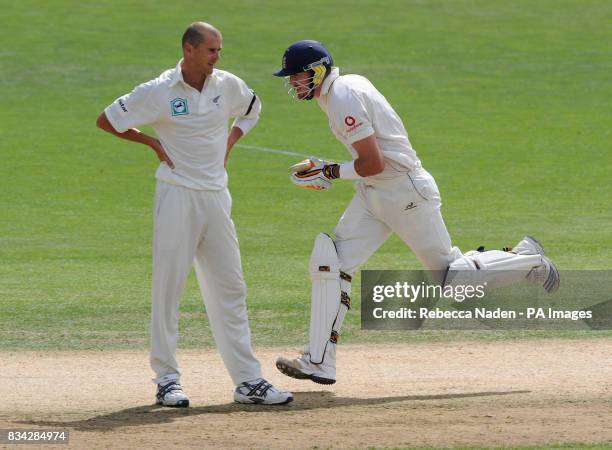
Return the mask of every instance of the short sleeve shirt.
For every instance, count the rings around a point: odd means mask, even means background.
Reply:
[[[357,141],[362,140],[374,134],[378,144],[386,160],[393,159],[386,156],[395,153],[402,154],[400,160],[405,161],[409,169],[419,167],[420,163],[415,152],[410,143],[407,132],[399,116],[380,92],[364,77],[357,75],[339,75],[336,68],[322,86],[322,94],[319,99],[319,103],[328,116],[330,128],[337,139],[345,145],[353,157],[357,158],[357,153],[351,145]]]
[[[262,105],[252,90],[238,77],[228,72],[216,69],[207,78],[201,93],[183,81],[180,60],[175,68],[166,71],[155,79],[139,85],[130,93],[120,97],[104,110],[109,121],[118,132],[124,132],[128,129],[148,124],[153,127],[162,145],[175,165],[174,170],[165,164],[160,164],[155,176],[165,182],[199,190],[220,190],[227,186],[227,175],[224,165],[230,117],[242,117],[257,119]]]

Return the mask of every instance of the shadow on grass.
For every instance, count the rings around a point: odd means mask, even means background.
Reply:
[[[186,408],[171,408],[152,405],[133,407],[83,420],[73,421],[20,421],[16,423],[48,427],[70,428],[80,431],[108,431],[123,427],[150,425],[169,423],[179,418],[207,414],[228,414],[240,412],[247,413],[273,413],[294,412],[344,407],[380,405],[397,402],[407,402],[455,399],[522,394],[531,392],[526,390],[482,392],[430,395],[395,396],[376,398],[366,398],[336,397],[334,393],[325,391],[305,392],[294,392],[294,401],[286,405],[249,405],[233,403],[219,405],[201,406]]]

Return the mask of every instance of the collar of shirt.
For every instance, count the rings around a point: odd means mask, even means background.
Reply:
[[[172,77],[171,84],[170,82],[170,87],[174,87],[179,81],[182,82],[187,85],[187,84],[184,80],[182,74],[182,68],[183,58],[181,58],[178,62],[175,68],[175,71]],[[207,75],[205,83],[208,84],[208,80],[216,75],[214,69],[212,74],[208,76]]]
[[[175,86],[179,81],[183,81],[184,82],[182,74],[182,70],[181,65],[182,67],[183,58],[181,58],[178,62],[176,66],[174,75],[170,84],[171,87]]]
[[[321,86],[320,95],[317,100],[321,108],[326,112],[327,100],[327,96],[331,87],[332,83],[340,76],[339,67],[332,67],[330,74],[326,78]]]
[[[327,95],[332,84],[339,76],[340,75],[338,67],[332,67],[330,74],[327,76],[322,85],[321,90],[321,95]]]

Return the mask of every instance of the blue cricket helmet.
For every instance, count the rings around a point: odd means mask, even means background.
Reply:
[[[289,46],[284,53],[282,63],[282,69],[274,73],[275,76],[284,77],[305,71],[312,70],[318,66],[323,65],[328,68],[333,65],[333,60],[331,55],[325,46],[321,42],[313,40],[301,40]]]

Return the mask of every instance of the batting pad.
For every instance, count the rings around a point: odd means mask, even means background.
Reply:
[[[460,258],[450,264],[446,285],[469,285],[486,284],[488,289],[505,286],[524,281],[529,272],[542,264],[542,258],[540,254],[526,255],[519,255],[509,252],[494,250],[485,252],[471,251],[466,253]]]
[[[334,242],[327,234],[321,233],[316,237],[309,264],[312,284],[310,332],[310,361],[315,364],[322,364],[326,348],[330,340],[331,332],[339,310],[341,297],[340,286],[340,264]]]

